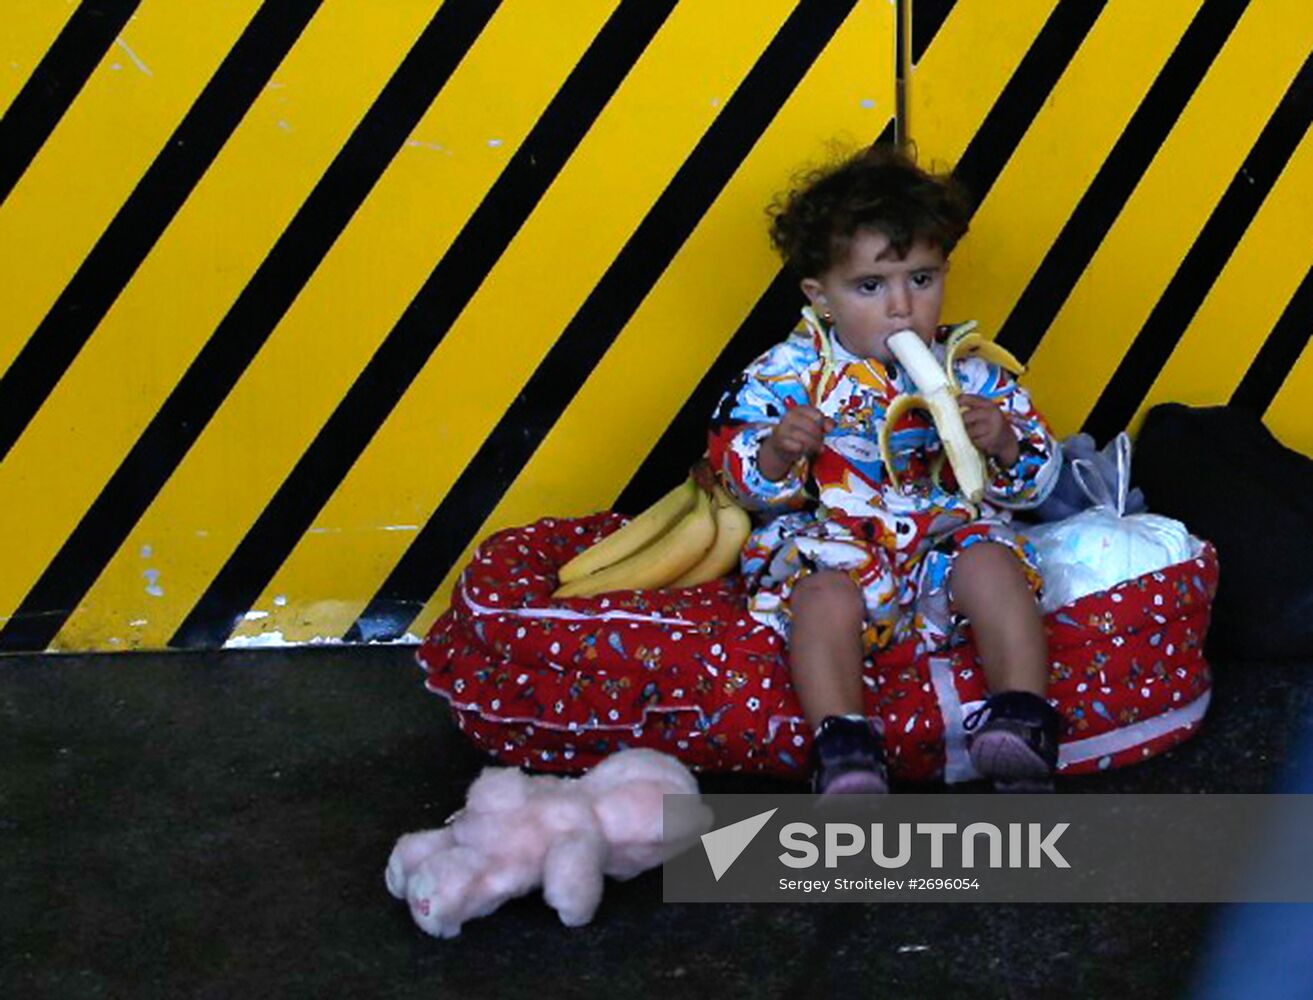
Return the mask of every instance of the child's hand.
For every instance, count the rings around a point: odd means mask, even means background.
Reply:
[[[800,405],[791,408],[786,412],[762,446],[759,461],[762,474],[772,481],[777,481],[785,477],[798,458],[814,456],[822,447],[825,434],[837,425],[814,406]]]
[[[977,395],[963,394],[957,397],[968,435],[976,447],[1005,467],[1010,468],[1018,460],[1020,451],[1019,444],[1011,423],[1002,409],[995,402]]]

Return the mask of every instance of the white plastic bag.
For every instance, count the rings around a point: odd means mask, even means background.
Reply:
[[[1014,525],[1037,549],[1044,585],[1041,607],[1045,614],[1087,595],[1194,557],[1201,547],[1180,521],[1154,514],[1124,515],[1129,483],[1130,441],[1124,432],[1116,438],[1117,480],[1113,490],[1093,471],[1091,463],[1080,459],[1072,463],[1072,473],[1094,506],[1064,520],[1031,526]]]

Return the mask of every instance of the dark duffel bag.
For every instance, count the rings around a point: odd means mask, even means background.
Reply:
[[[1131,479],[1143,490],[1149,510],[1183,521],[1193,534],[1211,541],[1219,554],[1220,574],[1209,645],[1236,658],[1273,660],[1313,658],[1313,460],[1281,444],[1254,414],[1229,406],[1198,408],[1168,402],[1151,408],[1137,440]]]

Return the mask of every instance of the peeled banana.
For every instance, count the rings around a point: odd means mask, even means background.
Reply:
[[[559,581],[564,584],[579,580],[621,561],[644,548],[671,529],[678,521],[694,507],[699,489],[691,475],[645,511],[562,566],[558,573]]]
[[[589,597],[613,591],[655,589],[669,585],[700,562],[716,540],[716,525],[710,494],[695,486],[693,505],[666,532],[657,536],[644,547],[586,576],[564,584],[554,592],[553,597]]]
[[[892,335],[886,343],[919,390],[916,394],[904,394],[896,398],[888,410],[879,441],[883,461],[896,488],[899,484],[890,449],[890,434],[900,417],[909,409],[924,409],[930,413],[961,492],[973,504],[983,496],[987,478],[984,458],[966,433],[957,398],[961,391],[954,365],[958,358],[975,353],[1019,376],[1025,368],[1009,351],[974,332],[975,324],[970,322],[956,329],[946,344],[945,361],[942,368],[928,347],[913,330],[906,330]]]
[[[714,542],[699,562],[671,583],[671,587],[693,587],[727,575],[738,567],[741,550],[751,531],[751,519],[718,482],[713,489],[713,509],[716,531]]]

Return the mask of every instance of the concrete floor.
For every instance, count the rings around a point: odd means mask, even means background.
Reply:
[[[514,901],[449,942],[425,937],[383,887],[382,871],[393,842],[401,832],[436,826],[461,804],[469,782],[487,761],[454,729],[441,700],[424,692],[411,647],[339,648],[193,654],[15,657],[0,662],[0,996],[17,998],[168,997],[357,997],[872,996],[1184,996],[1210,945],[1216,910],[1195,905],[663,905],[659,870],[608,887],[598,917],[586,928],[566,930],[537,895]],[[1313,706],[1313,669],[1304,664],[1220,663],[1211,713],[1202,734],[1176,752],[1131,769],[1067,782],[1059,790],[1073,792],[1255,792],[1270,789]],[[721,777],[703,779],[704,791],[788,790],[789,784]]]

